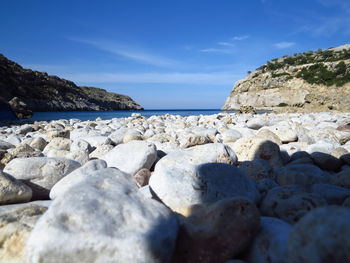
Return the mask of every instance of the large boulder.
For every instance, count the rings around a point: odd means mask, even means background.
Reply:
[[[75,262],[83,262],[87,263],[100,262],[108,263],[115,262],[169,262],[171,258],[175,244],[178,228],[177,218],[170,210],[160,203],[145,197],[137,191],[137,187],[130,175],[113,168],[99,170],[93,175],[86,177],[84,181],[71,188],[63,195],[57,197],[43,217],[38,221],[27,243],[27,257],[30,263],[58,262],[62,263]]]

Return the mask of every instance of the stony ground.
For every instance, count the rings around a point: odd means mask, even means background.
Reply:
[[[145,118],[138,114],[122,119],[83,121],[75,119],[0,127],[0,262],[66,263],[71,262],[237,262],[267,263],[328,262],[350,262],[350,113],[280,114],[223,114],[185,117],[168,115]]]

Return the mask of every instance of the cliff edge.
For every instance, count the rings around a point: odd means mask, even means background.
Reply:
[[[350,43],[339,47],[296,54],[293,56],[285,56],[281,58],[273,59],[250,74],[244,79],[237,82],[233,88],[222,109],[226,110],[231,109],[238,109],[242,106],[252,106],[258,109],[273,109],[279,111],[326,111],[331,110],[350,111]]]
[[[78,86],[71,81],[60,78],[56,76],[51,76],[44,72],[33,71],[29,69],[24,69],[18,64],[8,59],[0,53],[0,95],[5,101],[10,102],[15,96],[30,110],[34,112],[39,111],[81,111],[128,110],[141,110],[143,108],[128,96],[109,92],[103,89],[91,87],[86,87]]]

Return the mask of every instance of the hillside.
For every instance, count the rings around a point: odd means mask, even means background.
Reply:
[[[144,109],[127,96],[109,92],[102,89],[90,87],[80,87],[71,81],[60,78],[56,76],[51,76],[44,72],[33,71],[29,69],[25,69],[16,63],[7,59],[6,57],[0,54],[0,96],[6,101],[10,101],[13,97],[18,97],[20,101],[24,102],[30,111],[80,111],[91,110],[95,111],[102,110],[115,110]]]
[[[237,82],[222,109],[239,109],[241,105],[248,106],[252,106],[258,109],[272,108],[281,111],[324,111],[331,110],[350,111],[350,44],[324,50],[310,51],[271,60],[250,74],[244,79]]]

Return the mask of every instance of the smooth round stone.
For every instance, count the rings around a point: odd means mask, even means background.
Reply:
[[[324,183],[328,182],[329,178],[325,172],[318,167],[314,165],[308,164],[291,164],[280,168],[275,171],[276,178],[276,182],[281,185],[292,185],[294,184],[302,186],[308,186],[317,183]]]
[[[48,210],[40,219],[35,226],[27,243],[27,257],[29,262],[36,263],[67,262],[83,262],[87,263],[104,262],[169,262],[172,256],[178,230],[178,222],[176,216],[169,209],[159,202],[144,197],[139,191],[131,176],[113,168],[99,170],[93,175],[86,177],[84,181],[74,186],[63,195],[56,198],[50,206]]]
[[[50,199],[54,199],[61,195],[62,195],[72,187],[77,184],[83,182],[86,177],[92,175],[90,174],[95,174],[95,171],[107,168],[107,164],[105,161],[101,160],[92,160],[75,170],[70,173],[60,180],[54,185],[50,191]]]
[[[125,134],[123,138],[123,143],[127,143],[134,140],[142,140],[142,135],[139,131],[133,130],[128,130]]]
[[[40,217],[48,208],[42,206],[30,204],[26,204],[21,207],[16,208],[3,211],[0,212],[0,240],[1,244],[0,251],[0,262],[12,263],[16,263],[27,262],[25,254],[26,246],[26,242],[35,224]]]
[[[265,178],[274,178],[273,169],[269,162],[263,159],[257,158],[255,159],[251,161],[246,161],[239,163],[239,169],[247,176],[257,181],[258,181]]]
[[[110,145],[101,145],[97,146],[95,150],[94,150],[89,154],[89,158],[92,159],[100,159],[106,154],[114,148],[114,146]]]
[[[45,153],[50,151],[51,150],[62,150],[69,151],[71,146],[72,140],[65,138],[59,137],[55,137],[57,138],[53,138],[46,146],[43,151]]]
[[[331,205],[341,205],[346,198],[350,197],[350,189],[345,188],[329,184],[313,184],[311,188],[311,192],[318,195],[322,197]]]
[[[157,156],[157,150],[155,144],[144,141],[131,141],[125,144],[120,144],[115,147],[101,158],[107,162],[108,167],[115,167],[126,173],[133,175],[143,168],[150,169],[156,160]]]
[[[265,198],[262,200],[260,208],[262,215],[272,217],[276,217],[281,219],[291,224],[295,223],[302,217],[311,210],[317,207],[327,205],[326,200],[318,195],[314,194],[308,193],[302,187],[294,185],[290,185],[288,186],[281,186],[275,187],[269,190]]]
[[[311,157],[316,165],[320,167],[320,168],[324,170],[338,172],[341,166],[342,166],[342,162],[337,158],[329,154],[318,152],[313,152],[311,155]]]
[[[280,150],[278,145],[270,141],[261,138],[255,137],[243,137],[235,142],[232,148],[236,154],[240,162],[245,161],[252,161],[257,158],[263,159],[267,161],[271,164],[273,168],[277,168],[282,166],[283,162],[280,154]]]
[[[345,168],[347,169],[344,169],[338,173],[334,174],[331,176],[330,177],[330,182],[331,184],[350,189],[350,168]]]
[[[242,134],[239,132],[235,130],[231,129],[229,130],[227,130],[220,135],[222,135],[222,139],[223,143],[231,142],[235,142],[237,140],[242,137]]]
[[[278,136],[272,131],[266,128],[262,128],[260,129],[259,129],[256,135],[256,137],[257,137],[267,140],[271,141],[281,146],[282,142]]]
[[[239,198],[231,198],[221,200],[213,204],[196,207],[192,214],[188,217],[183,219],[178,236],[176,249],[173,261],[175,263],[200,262],[204,263],[208,262],[223,262],[233,258],[245,249],[246,249],[251,241],[255,236],[259,228],[260,222],[260,218],[259,211],[253,203],[245,199]]]
[[[184,157],[181,152],[174,152],[162,158],[157,164],[149,182],[151,188],[161,200],[165,204],[173,210],[186,216],[190,211],[191,206],[197,204],[214,202],[224,198],[243,196],[256,203],[258,202],[260,197],[254,181],[246,176],[237,168],[231,165],[220,163],[207,163],[199,165],[195,165],[191,164],[187,161],[182,161]]]
[[[289,126],[285,126],[273,125],[275,126],[270,126],[265,128],[271,131],[278,136],[279,139],[284,143],[294,142],[298,140],[298,138],[297,134],[293,129],[293,128]]]
[[[23,183],[17,180],[13,177],[0,171],[0,205],[16,203],[27,202],[31,200],[32,196],[32,189]]]
[[[304,262],[313,263],[326,262],[339,263],[350,262],[350,226],[349,222],[350,214],[350,209],[348,208],[337,206],[325,206],[311,211],[296,224],[290,234],[288,245],[288,263],[297,263]]]
[[[261,128],[261,127],[268,126],[269,124],[269,120],[267,118],[263,118],[259,116],[258,116],[251,118],[247,121],[246,126],[251,129],[257,130]]]
[[[33,191],[33,198],[36,199],[47,198],[50,190],[58,181],[71,172],[81,166],[78,162],[69,159],[61,158],[35,157],[30,158],[19,158],[11,160],[4,168],[4,172],[9,174],[31,187]]]
[[[261,197],[262,200],[266,195],[269,190],[275,187],[279,186],[273,179],[269,178],[264,178],[266,179],[262,179],[257,182],[257,187],[260,193]]]
[[[249,248],[244,257],[247,263],[278,263],[285,262],[288,255],[288,241],[289,235],[293,227],[289,224],[277,218],[267,217],[261,217],[261,224],[260,229],[258,233],[254,239],[252,244]]]

